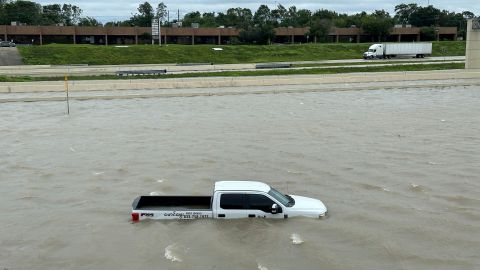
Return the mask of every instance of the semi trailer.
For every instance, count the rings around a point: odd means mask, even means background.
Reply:
[[[380,44],[374,44],[369,47],[368,51],[363,54],[363,59],[389,59],[395,57],[408,57],[423,58],[432,54],[432,43],[382,43]]]

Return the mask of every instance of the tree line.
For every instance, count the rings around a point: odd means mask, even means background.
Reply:
[[[72,26],[76,25],[80,26],[85,25],[101,25],[101,23],[92,17],[82,17],[83,10],[77,6],[69,4],[55,4],[41,5],[35,2],[18,0],[19,1],[0,0],[0,25],[8,25],[12,22],[17,22],[24,23],[28,25],[59,25]]]
[[[431,5],[423,6],[413,3],[408,4],[400,4],[395,6],[395,14],[391,15],[386,10],[377,10],[371,13],[361,12],[354,14],[338,13],[332,10],[322,9],[314,11],[306,9],[299,9],[295,6],[286,7],[280,4],[271,10],[267,5],[262,5],[255,11],[245,8],[238,7],[229,9],[225,12],[203,12],[195,11],[185,14],[180,20],[184,27],[190,27],[192,23],[197,23],[202,27],[231,27],[241,29],[240,38],[241,42],[265,44],[275,36],[274,27],[310,27],[309,36],[325,42],[332,27],[355,27],[362,28],[366,33],[376,37],[380,40],[384,39],[395,24],[411,25],[422,28],[422,33],[425,39],[435,39],[435,27],[451,26],[459,28],[459,35],[464,35],[466,27],[466,19],[476,17],[471,11],[456,12],[441,10]],[[0,24],[8,24],[12,21],[18,21],[31,25],[62,25],[96,26],[103,25],[93,17],[82,17],[83,11],[79,7],[69,4],[51,4],[43,6],[35,2],[19,0],[14,1],[0,0]],[[162,2],[154,7],[148,1],[138,5],[137,12],[127,20],[106,22],[104,26],[129,26],[150,27],[153,18],[159,18],[164,26],[170,26],[178,21],[167,18],[168,10],[166,5]]]

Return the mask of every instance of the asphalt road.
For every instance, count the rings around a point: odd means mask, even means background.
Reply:
[[[193,65],[189,66],[172,64],[151,64],[129,65],[100,65],[96,66],[80,65],[67,65],[63,66],[47,65],[40,65],[32,66],[28,65],[18,66],[0,66],[0,75],[15,76],[64,76],[64,74],[89,76],[90,75],[110,75],[114,74],[118,71],[160,70],[166,69],[168,74],[183,73],[206,72],[239,71],[248,71],[255,70],[255,63],[248,63],[246,64],[232,64],[210,65]],[[303,64],[322,65],[315,67],[295,67],[295,69],[322,68],[330,68],[335,66],[328,66],[328,64],[336,65],[343,64],[342,67],[350,67],[350,64],[357,67],[364,66],[357,63],[364,63],[369,66],[404,65],[408,60],[408,64],[421,64],[461,62],[465,60],[465,56],[451,56],[447,57],[430,57],[422,59],[408,58],[376,60],[351,59],[335,60],[311,61],[285,62],[278,62],[301,65]]]
[[[22,59],[16,47],[0,47],[0,67],[3,66],[9,66],[22,65]]]

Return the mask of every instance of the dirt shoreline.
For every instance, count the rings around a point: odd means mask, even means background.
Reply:
[[[293,85],[327,84],[350,83],[393,82],[405,81],[440,80],[450,80],[473,79],[480,78],[480,70],[443,70],[439,71],[421,71],[399,72],[379,72],[336,74],[308,75],[262,76],[228,77],[190,78],[162,79],[115,80],[69,81],[69,91],[73,92],[80,91],[130,90],[202,88],[235,87],[258,86]],[[62,81],[47,81],[45,82],[8,82],[0,83],[0,93],[56,92],[65,92],[65,83]]]

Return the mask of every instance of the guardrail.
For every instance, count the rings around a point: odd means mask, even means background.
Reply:
[[[213,63],[179,63],[175,65],[178,66],[196,66],[209,65],[213,65]]]
[[[286,68],[291,68],[292,66],[292,64],[290,63],[263,63],[259,64],[256,64],[255,68],[258,69],[269,69]]]
[[[117,71],[116,74],[118,76],[140,76],[159,75],[166,74],[168,70],[164,69],[162,70],[142,70],[124,71]]]

